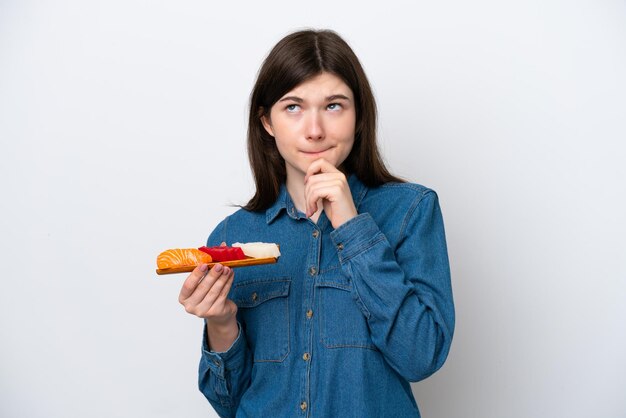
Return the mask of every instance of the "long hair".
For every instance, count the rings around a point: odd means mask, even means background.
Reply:
[[[263,128],[261,116],[269,117],[272,106],[284,95],[300,84],[324,72],[330,73],[340,78],[353,92],[356,111],[355,139],[352,149],[342,166],[345,172],[356,175],[365,185],[372,187],[393,181],[404,181],[391,175],[384,164],[378,149],[376,137],[377,115],[375,100],[365,73],[358,59],[348,44],[335,32],[328,30],[303,30],[288,35],[277,43],[263,62],[250,97],[250,106],[248,128],[248,155],[257,191],[244,208],[253,211],[265,210],[273,204],[278,196],[281,186],[286,180],[286,170],[285,163],[276,146],[274,138]]]

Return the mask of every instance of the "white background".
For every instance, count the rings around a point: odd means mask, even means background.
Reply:
[[[0,417],[216,417],[196,387],[202,321],[185,313],[176,300],[184,276],[155,276],[155,255],[166,248],[202,245],[214,225],[252,195],[252,184],[245,152],[247,100],[259,65],[273,44],[290,31],[308,26],[333,28],[345,37],[360,57],[374,87],[379,106],[381,147],[392,171],[438,190],[446,222],[458,324],[449,360],[438,374],[412,387],[425,418],[626,417],[626,355],[626,185],[626,3],[617,0],[445,1],[433,2],[385,1],[373,6],[358,2],[258,2],[254,5],[206,1],[76,0],[38,1],[0,0],[0,244],[2,289],[0,293]]]

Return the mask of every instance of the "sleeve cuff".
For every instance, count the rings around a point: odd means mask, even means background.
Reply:
[[[243,363],[245,351],[243,345],[242,328],[238,321],[239,332],[237,337],[231,346],[225,352],[216,352],[209,349],[206,325],[206,321],[203,327],[202,350],[202,361],[215,374],[223,378],[224,376],[225,369],[232,370],[237,368],[239,364]]]
[[[351,219],[332,232],[330,236],[338,252],[340,262],[344,262],[370,248],[377,243],[386,239],[369,213],[362,213]]]

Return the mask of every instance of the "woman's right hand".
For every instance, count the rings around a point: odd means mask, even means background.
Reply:
[[[179,297],[179,301],[185,308],[187,312],[206,320],[209,341],[212,351],[225,351],[234,341],[238,334],[238,327],[236,319],[237,305],[227,297],[233,282],[234,273],[231,268],[216,264],[210,271],[205,263],[194,269],[184,282]]]
[[[237,311],[237,307],[227,296],[233,282],[234,274],[231,268],[216,264],[210,271],[205,263],[194,269],[192,273],[186,279],[180,292],[179,301],[185,308],[187,312],[194,315],[208,320],[217,324],[223,324],[234,318]]]

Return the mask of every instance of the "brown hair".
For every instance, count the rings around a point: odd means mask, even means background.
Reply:
[[[377,114],[375,100],[365,73],[358,59],[348,44],[335,32],[328,30],[303,30],[288,35],[278,42],[271,51],[260,68],[256,83],[251,93],[248,132],[248,149],[249,159],[256,186],[256,192],[244,208],[253,211],[265,210],[273,204],[278,196],[281,186],[286,180],[286,170],[285,163],[276,146],[274,138],[262,127],[261,116],[268,116],[272,106],[285,94],[300,84],[323,72],[331,73],[342,79],[351,89],[354,96],[356,111],[355,141],[352,149],[342,166],[345,172],[349,174],[353,173],[366,185],[371,187],[394,181],[404,181],[391,175],[385,166],[378,150],[376,139],[376,128]]]

